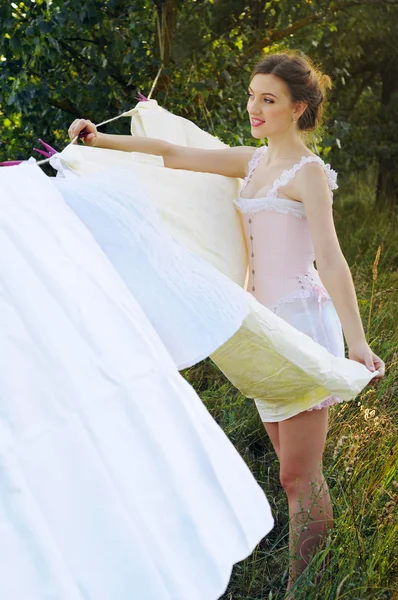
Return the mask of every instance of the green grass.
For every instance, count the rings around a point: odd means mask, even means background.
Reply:
[[[396,215],[379,211],[368,202],[348,200],[336,208],[335,219],[341,245],[353,273],[361,312],[371,346],[387,363],[387,371],[384,380],[378,386],[366,388],[356,400],[333,408],[330,412],[330,427],[324,460],[326,475],[334,504],[335,525],[325,550],[318,552],[297,584],[296,600],[398,600],[398,541],[397,537],[398,481],[397,419],[398,407],[398,221]],[[275,519],[275,528],[246,561],[235,566],[229,587],[222,600],[283,600],[287,579],[288,547],[288,520],[287,503],[278,478],[278,462],[253,403],[240,395],[209,360],[185,372],[185,376],[193,385],[212,414],[241,454],[268,496]],[[315,584],[315,572],[327,553],[330,564]],[[379,261],[375,267],[375,260],[379,249]]]

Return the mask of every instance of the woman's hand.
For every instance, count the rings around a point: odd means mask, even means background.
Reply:
[[[373,381],[379,380],[384,377],[385,369],[385,365],[383,361],[374,353],[372,351],[366,342],[362,342],[349,348],[349,358],[365,365],[370,372],[379,371],[372,380]]]
[[[77,137],[83,140],[84,144],[90,146],[96,146],[98,135],[97,130],[95,126],[90,120],[80,119],[76,119],[71,125],[68,130],[69,137],[71,141]],[[74,142],[77,143],[78,139]]]

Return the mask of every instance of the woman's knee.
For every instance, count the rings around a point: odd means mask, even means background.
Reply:
[[[284,468],[281,464],[279,475],[280,482],[282,487],[285,491],[288,496],[294,495],[298,492],[301,475],[298,469],[290,468]]]
[[[295,465],[291,463],[288,465],[281,464],[279,476],[281,485],[289,497],[308,495],[312,490],[316,491],[324,480],[321,467],[318,468],[306,469],[301,465]]]

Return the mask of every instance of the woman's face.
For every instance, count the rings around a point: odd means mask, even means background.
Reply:
[[[283,133],[294,125],[295,107],[291,99],[289,91],[284,81],[272,74],[256,74],[251,81],[249,87],[247,109],[249,115],[251,126],[251,132],[253,136],[258,139],[267,138]]]

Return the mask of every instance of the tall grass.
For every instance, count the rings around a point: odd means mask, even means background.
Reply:
[[[354,277],[361,313],[371,347],[387,364],[386,377],[376,386],[370,386],[354,401],[330,409],[330,428],[324,461],[326,475],[334,504],[335,526],[324,550],[318,552],[297,584],[295,600],[398,600],[398,545],[397,534],[398,478],[397,421],[398,411],[398,223],[396,215],[379,211],[369,203],[347,201],[337,207],[335,216],[340,242]],[[184,373],[188,380],[193,384],[210,411],[242,455],[269,497],[275,520],[275,528],[249,558],[236,566],[224,600],[283,600],[287,579],[288,549],[288,514],[285,496],[278,479],[278,462],[253,403],[240,395],[209,360]],[[316,579],[315,574],[327,555],[329,567]]]

